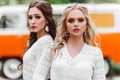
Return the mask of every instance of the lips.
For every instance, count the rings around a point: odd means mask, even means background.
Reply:
[[[31,29],[35,29],[37,27],[35,26],[31,26]]]
[[[78,28],[72,30],[75,32],[79,32],[80,30],[81,29],[76,29]]]

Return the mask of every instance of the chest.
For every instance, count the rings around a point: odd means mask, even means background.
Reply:
[[[92,70],[94,65],[95,65],[94,58],[94,56],[89,54],[91,54],[91,53],[83,51],[81,52],[83,53],[81,53],[75,57],[74,58],[70,56],[67,52],[64,51],[58,54],[58,55],[53,61],[52,67],[56,68],[57,70],[61,70],[62,72],[62,69],[68,70],[69,71],[73,71],[71,70],[75,71],[74,70],[78,71],[76,70],[80,71],[87,70],[87,71]]]
[[[93,69],[94,63],[92,59],[94,58],[92,56],[82,55],[78,57],[73,58],[75,59],[68,57],[70,56],[65,55],[61,55],[60,57],[58,54],[58,58],[57,56],[55,60],[54,58],[54,60],[51,67],[51,73],[53,74],[57,74],[57,76],[61,76],[65,78],[68,76],[71,78],[73,78],[73,80],[77,78],[77,77],[81,79],[77,79],[80,80],[81,80],[83,76],[89,77],[90,76],[93,74]]]
[[[75,57],[76,56],[81,52],[82,48],[83,47],[75,47],[77,48],[69,47],[69,45],[66,49],[67,53],[72,57]]]
[[[54,59],[53,64],[54,66],[58,67],[58,66],[62,68],[65,67],[63,68],[67,67],[66,68],[70,67],[68,68],[73,68],[73,67],[77,69],[78,68],[79,70],[79,68],[83,69],[83,68],[87,69],[88,68],[92,68],[94,65],[95,64],[93,59],[95,58],[93,56],[83,55],[77,56],[74,58],[70,57],[72,56],[66,55],[61,55],[60,57],[60,55],[55,58],[57,59]]]
[[[34,62],[36,59],[36,55],[35,57],[36,50],[32,48],[28,49],[30,50],[27,50],[23,57],[24,64],[26,62]]]

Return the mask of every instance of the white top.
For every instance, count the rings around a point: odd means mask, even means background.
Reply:
[[[41,61],[39,63],[39,67],[37,68],[38,73],[35,73],[35,75],[33,79],[34,80],[45,80],[45,77],[51,65],[51,72],[50,70],[51,80],[106,80],[104,71],[104,67],[103,56],[101,50],[99,48],[95,47],[85,44],[84,45],[84,46],[77,56],[73,58],[74,57],[71,57],[67,50],[66,45],[61,49],[58,52],[57,50],[57,54],[54,58],[52,62],[52,64],[50,64],[50,60],[48,54],[49,51],[51,51],[47,49],[43,56],[42,57]]]
[[[23,79],[26,80],[31,80],[33,77],[34,73],[36,69],[36,67],[37,65],[39,60],[41,59],[41,55],[42,55],[45,48],[50,45],[53,41],[52,37],[50,35],[46,35],[40,38],[32,45],[30,49],[27,50],[23,57]]]

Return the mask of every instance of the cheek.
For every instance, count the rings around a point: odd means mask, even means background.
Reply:
[[[85,25],[87,24],[82,24],[80,28],[81,29],[81,33],[84,33],[85,31],[87,26]]]
[[[72,28],[74,26],[70,23],[66,23],[66,27],[68,28]]]
[[[86,30],[87,25],[88,24],[84,23],[82,25],[83,30]]]
[[[28,20],[28,24],[30,25],[31,24],[31,20]]]
[[[83,27],[84,30],[86,30],[86,26],[87,28],[86,23]]]
[[[39,22],[38,20],[38,25],[42,27],[45,27],[45,23],[46,25],[45,20],[40,20]]]
[[[64,26],[68,27],[69,25],[70,24],[66,22],[66,25]]]
[[[72,28],[71,24],[67,23],[66,26],[67,31],[68,31],[69,33]]]

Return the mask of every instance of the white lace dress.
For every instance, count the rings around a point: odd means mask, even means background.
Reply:
[[[52,62],[52,64],[50,64],[50,60],[48,55],[49,51],[48,48],[42,57],[41,61],[39,63],[40,66],[37,68],[38,73],[36,73],[33,80],[45,80],[45,77],[48,72],[50,67],[51,67],[50,75],[51,79],[52,80],[106,80],[104,71],[104,67],[103,56],[101,50],[99,48],[95,47],[85,44],[84,45],[84,46],[78,55],[75,57],[74,58],[70,56],[66,47],[66,44],[61,50],[57,51],[57,55],[54,58]]]

